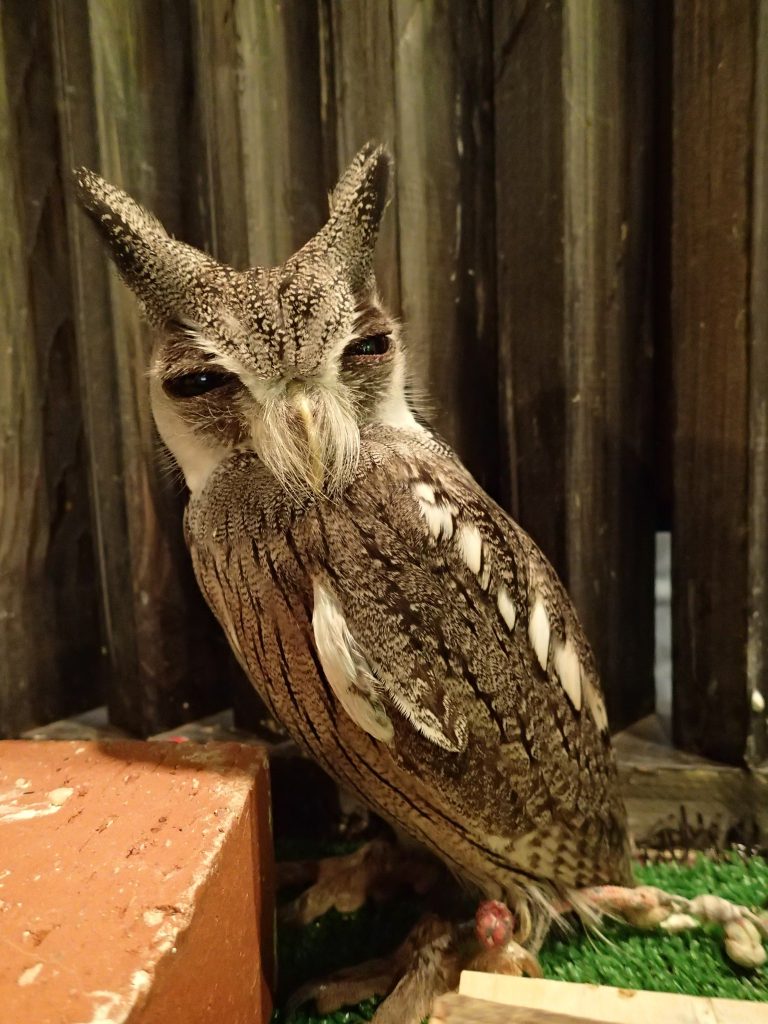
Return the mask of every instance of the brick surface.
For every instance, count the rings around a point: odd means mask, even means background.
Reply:
[[[9,741],[0,743],[0,1024],[258,1024],[269,1020],[273,946],[273,895],[267,759],[263,749],[230,743],[199,745],[187,743]]]

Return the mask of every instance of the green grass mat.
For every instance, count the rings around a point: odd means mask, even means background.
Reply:
[[[753,972],[740,970],[725,957],[720,936],[706,928],[673,937],[662,932],[640,933],[611,922],[605,926],[605,941],[579,930],[551,935],[539,956],[546,978],[740,999],[768,1001],[768,966]],[[421,911],[418,902],[401,900],[388,905],[366,907],[355,914],[345,915],[332,912],[303,930],[282,928],[277,937],[281,994],[288,992],[304,981],[391,950],[406,933]],[[692,867],[670,864],[636,867],[637,882],[656,886],[690,897],[703,892],[713,893],[757,909],[768,905],[768,860],[758,857],[745,860],[734,854],[717,863],[700,857]],[[311,1007],[288,1016],[277,1010],[273,1024],[352,1024],[370,1019],[378,1002],[374,1001],[324,1017],[312,1016]]]

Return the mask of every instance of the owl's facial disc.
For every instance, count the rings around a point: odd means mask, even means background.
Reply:
[[[387,200],[391,160],[385,148],[369,142],[357,154],[331,193],[329,219],[316,235],[280,267],[237,271],[172,238],[157,219],[122,191],[85,168],[75,173],[79,198],[107,244],[121,276],[135,292],[148,318],[161,331],[150,374],[150,395],[157,427],[193,492],[202,488],[213,470],[236,449],[252,448],[286,491],[298,496],[339,493],[351,479],[358,461],[361,428],[372,422],[419,430],[405,400],[403,356],[396,326],[377,300],[372,255]]]
[[[262,317],[258,339],[246,345],[235,343],[235,322],[243,315],[230,313],[224,320],[233,332],[232,342],[224,345],[201,325],[168,321],[159,338],[150,375],[153,413],[162,438],[179,465],[192,492],[199,490],[219,463],[238,450],[253,450],[285,491],[297,498],[339,494],[352,479],[358,462],[361,430],[367,423],[382,423],[409,428],[417,428],[403,395],[404,365],[398,326],[386,313],[374,294],[348,316],[330,325],[290,323],[291,334],[298,339],[292,344]],[[309,344],[308,327],[327,340]]]

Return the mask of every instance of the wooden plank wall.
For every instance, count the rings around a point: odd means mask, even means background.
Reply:
[[[83,416],[78,397],[79,375],[69,285],[68,248],[62,184],[59,169],[53,50],[45,6],[8,2],[0,8],[0,315],[0,656],[0,733],[13,734],[37,721],[54,718],[98,701],[102,655],[87,472]]]
[[[766,692],[767,549],[766,428],[768,324],[766,320],[766,101],[766,3],[749,0],[680,3],[675,4],[673,87],[672,322],[673,342],[674,459],[673,544],[674,713],[676,741],[686,749],[732,763],[765,756],[765,719],[759,708]]]
[[[653,579],[654,499],[652,472],[652,345],[649,327],[652,4],[498,4],[494,25],[497,223],[501,408],[506,469],[505,500],[555,565],[578,607],[602,672],[612,724],[620,728],[653,710]]]
[[[554,563],[574,597],[597,653],[615,728],[635,720],[653,708],[653,548],[657,509],[654,466],[674,475],[676,712],[678,742],[732,761],[743,759],[749,731],[758,758],[765,718],[748,710],[751,689],[766,689],[766,392],[765,189],[766,148],[751,145],[765,119],[766,0],[675,5],[675,18],[659,17],[659,2],[483,0],[463,5],[444,0],[41,0],[5,0],[2,7],[0,119],[0,242],[7,267],[0,293],[11,344],[0,346],[0,467],[0,732],[12,733],[106,696],[112,720],[137,735],[151,733],[234,700],[244,724],[259,714],[195,588],[180,536],[181,487],[159,456],[143,379],[151,341],[130,296],[111,271],[89,224],[72,203],[68,169],[81,163],[94,167],[151,207],[174,233],[238,267],[282,260],[323,223],[327,191],[356,149],[370,136],[386,140],[396,156],[397,180],[378,252],[377,271],[384,299],[405,319],[417,391],[427,391],[430,416],[488,490],[517,516]],[[674,95],[672,230],[659,199],[659,103]],[[650,295],[671,294],[672,332],[655,366]],[[675,443],[653,415],[659,388],[674,401]],[[711,205],[707,191],[710,167],[718,168],[721,197]]]

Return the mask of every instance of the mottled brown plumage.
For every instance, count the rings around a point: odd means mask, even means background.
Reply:
[[[160,330],[151,376],[153,407],[160,432],[192,490],[184,524],[198,582],[254,685],[295,739],[336,778],[390,820],[423,842],[487,896],[544,904],[585,885],[630,882],[626,825],[595,662],[569,599],[550,565],[525,532],[485,494],[449,448],[411,414],[404,392],[404,352],[398,326],[381,304],[371,272],[373,247],[386,200],[389,157],[371,144],[362,150],[333,192],[329,223],[282,267],[236,272],[169,238],[153,217],[89,171],[78,174],[80,196],[109,244],[120,271]]]

